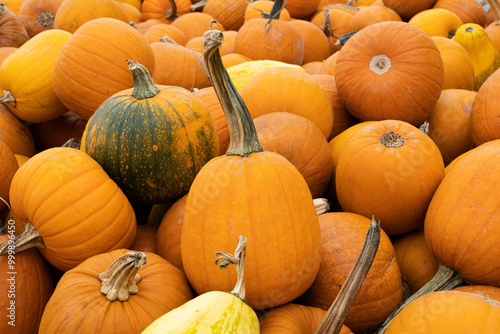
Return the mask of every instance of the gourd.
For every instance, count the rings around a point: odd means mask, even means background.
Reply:
[[[194,178],[203,165],[218,154],[218,141],[211,116],[207,109],[197,97],[186,89],[175,86],[156,86],[146,68],[137,62],[129,59],[129,68],[134,78],[134,88],[119,92],[105,101],[96,111],[88,123],[84,135],[82,149],[99,163],[108,174],[120,187],[131,201],[146,204],[165,203],[176,199],[187,193]]]

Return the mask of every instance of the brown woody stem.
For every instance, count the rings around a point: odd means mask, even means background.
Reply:
[[[16,107],[16,101],[14,97],[10,91],[4,90],[3,91],[3,96],[0,97],[0,103],[8,103]]]
[[[141,281],[141,277],[138,273],[138,271],[146,266],[147,262],[145,253],[140,252],[128,252],[116,259],[106,271],[98,275],[98,279],[102,282],[100,292],[106,296],[108,301],[118,300],[122,302],[127,301],[130,295],[140,292],[136,284]]]
[[[149,72],[146,67],[136,61],[132,60],[127,60],[129,68],[132,73],[134,82],[134,88],[132,92],[132,96],[140,100],[153,97],[159,93],[159,88],[155,85],[151,76]]]
[[[164,36],[160,38],[160,42],[165,43],[169,43],[177,45],[181,45],[180,44],[176,42],[176,41],[171,38],[167,36]]]
[[[0,16],[2,16],[4,14],[5,10],[5,5],[2,3],[0,3]]]
[[[378,249],[380,241],[380,223],[377,223],[372,217],[372,222],[367,232],[364,244],[359,256],[351,271],[343,285],[339,293],[327,312],[315,334],[335,334],[340,333],[345,319],[350,308],[363,283],[364,280],[372,264]]]
[[[487,0],[488,4],[489,4],[495,20],[495,25],[500,25],[500,4],[498,0]]]
[[[238,239],[238,244],[235,251],[234,256],[226,252],[217,252],[215,253],[217,257],[214,263],[219,266],[221,269],[225,269],[229,264],[236,264],[237,280],[234,289],[230,293],[236,296],[242,300],[242,301],[246,302],[245,288],[244,277],[244,265],[246,254],[246,249],[247,239],[241,235]]]
[[[330,13],[329,9],[325,8],[323,12],[325,19],[325,23],[323,29],[324,34],[329,38],[332,37],[333,34],[331,28],[330,16],[329,13]]]
[[[330,204],[329,204],[327,199],[323,198],[315,198],[317,199],[313,199],[317,215],[320,215],[329,211],[330,209]]]
[[[208,1],[209,0],[202,0],[194,4],[192,4],[190,8],[192,12],[199,11],[203,11],[203,10],[205,6]]]
[[[177,8],[176,4],[174,0],[169,0],[171,7],[171,9],[168,9],[166,13],[166,19],[172,21],[174,21],[177,17]]]
[[[6,255],[9,250],[18,253],[27,249],[36,247],[45,248],[45,246],[42,238],[31,222],[25,223],[25,231],[17,236],[13,239],[0,243],[0,256]]]
[[[460,285],[465,283],[465,282],[458,272],[443,265],[444,264],[439,263],[438,270],[434,277],[421,288],[402,303],[396,309],[384,322],[380,328],[378,329],[377,334],[381,334],[385,332],[396,315],[400,313],[403,308],[416,299],[427,294],[438,291],[443,291],[450,290]]]
[[[219,48],[223,40],[223,33],[217,30],[210,30],[205,33],[204,49],[205,47],[204,58],[207,70],[217,96],[220,102],[227,120],[230,136],[230,143],[226,153],[227,156],[235,155],[240,156],[248,156],[249,154],[263,151],[258,139],[256,130],[250,114],[244,102],[234,86],[226,70],[223,65],[220,54]]]

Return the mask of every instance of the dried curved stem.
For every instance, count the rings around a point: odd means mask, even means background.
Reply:
[[[202,0],[194,4],[192,4],[190,8],[192,12],[198,11],[202,12],[205,6],[208,1],[209,0]]]
[[[366,234],[365,242],[358,258],[335,300],[327,312],[315,334],[335,334],[340,333],[345,319],[352,304],[363,283],[364,280],[372,264],[378,249],[380,241],[380,223],[377,223],[372,217],[372,222]]]
[[[170,2],[171,6],[171,8],[167,10],[166,15],[166,19],[172,21],[173,21],[178,17],[177,14],[177,8],[176,4],[174,0],[167,0]]]
[[[238,240],[238,244],[236,249],[234,255],[232,255],[226,252],[217,252],[215,253],[217,257],[214,263],[219,266],[221,269],[225,269],[229,264],[236,264],[237,280],[234,289],[230,293],[236,296],[242,300],[246,302],[245,286],[244,279],[244,265],[246,254],[246,249],[247,239],[241,235]]]
[[[427,294],[438,291],[443,291],[450,290],[464,283],[465,282],[458,272],[443,265],[444,264],[439,263],[438,270],[434,277],[421,288],[402,303],[396,309],[384,322],[377,332],[377,334],[381,334],[385,332],[396,315],[400,313],[403,308],[416,299]]]
[[[500,25],[500,5],[498,0],[487,0],[487,2],[490,6],[492,12],[495,19],[495,25]]]
[[[8,103],[15,107],[16,107],[16,101],[14,97],[10,91],[4,90],[3,91],[3,96],[0,97],[0,103]]]
[[[330,204],[329,204],[327,199],[323,198],[315,198],[317,199],[313,199],[317,215],[320,215],[329,211],[330,209]]]
[[[223,33],[217,30],[210,30],[205,33],[204,49],[205,47],[204,58],[207,70],[214,89],[223,109],[228,125],[230,136],[230,143],[225,155],[249,156],[249,154],[263,151],[258,139],[256,130],[251,115],[241,97],[237,91],[222,63],[219,48],[223,40]]]
[[[25,231],[17,236],[13,239],[0,243],[0,256],[6,255],[10,249],[17,253],[24,251],[24,250],[36,247],[45,248],[45,246],[42,238],[32,223],[29,222],[25,224]],[[11,249],[13,245],[14,249]]]
[[[146,266],[147,262],[145,253],[139,252],[128,252],[121,256],[111,264],[111,266],[104,272],[98,275],[98,279],[102,282],[100,292],[106,296],[108,301],[118,300],[122,302],[127,301],[130,295],[139,293],[139,290],[136,284],[141,281],[141,277],[138,273],[138,271]]]

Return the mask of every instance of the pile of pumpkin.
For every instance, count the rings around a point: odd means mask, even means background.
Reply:
[[[0,333],[308,333],[492,333],[500,331],[500,154],[500,52],[500,5],[498,1],[454,0],[200,0],[3,0],[0,6],[0,210],[3,227],[0,239]],[[378,221],[380,225],[376,242],[370,239]],[[367,247],[373,250],[370,260],[366,260]]]

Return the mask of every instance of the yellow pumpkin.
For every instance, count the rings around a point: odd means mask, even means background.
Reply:
[[[475,81],[474,90],[477,91],[486,80],[493,72],[500,67],[500,55],[494,43],[489,38],[484,28],[479,25],[469,23],[461,26],[457,31],[455,35],[452,39],[462,45],[471,56],[474,68],[475,76]]]
[[[62,48],[73,34],[59,29],[50,29],[36,35],[8,57],[0,66],[0,92],[4,93],[0,98],[0,102],[5,104],[18,118],[28,122],[37,123],[51,120],[63,114],[67,109],[56,96],[53,85],[53,74],[55,63]]]

